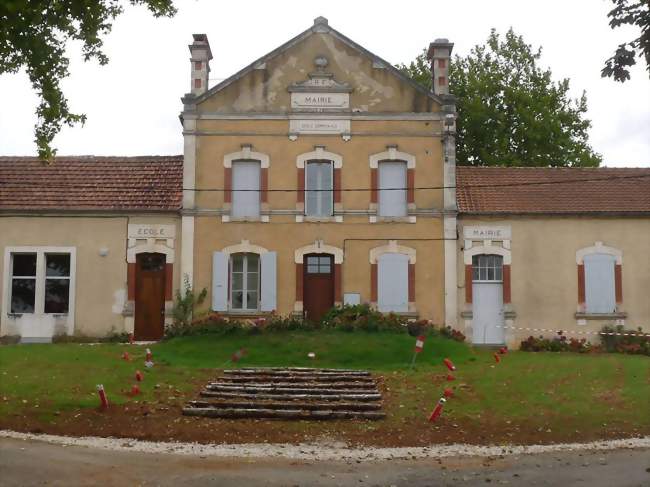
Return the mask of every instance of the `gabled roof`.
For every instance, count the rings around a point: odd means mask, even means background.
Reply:
[[[459,166],[456,171],[457,181],[457,201],[459,214],[602,214],[621,215],[650,214],[650,168],[533,168],[511,167],[477,167]]]
[[[181,208],[183,169],[183,156],[100,157],[96,156],[60,156],[48,166],[35,157],[6,157],[0,157],[0,211],[58,211],[90,210],[99,211],[177,211]]]
[[[421,86],[421,85],[405,75],[391,64],[350,39],[336,30],[329,26],[327,18],[319,17],[314,20],[314,24],[309,28],[272,51],[261,57],[233,75],[214,86],[201,95],[191,100],[190,103],[199,103],[203,101],[231,84],[253,70],[258,66],[268,61],[312,35],[316,33],[328,33],[343,43],[375,62],[380,64],[403,82],[411,86],[416,90],[432,99],[438,103],[443,105],[443,99],[439,96]],[[448,97],[453,99],[453,95]]]

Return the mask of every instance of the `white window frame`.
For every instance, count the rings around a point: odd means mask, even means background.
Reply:
[[[237,252],[229,255],[229,301],[228,306],[231,311],[240,313],[253,312],[259,311],[261,299],[261,255],[254,252]],[[257,255],[257,306],[254,308],[247,307],[248,295],[247,297],[248,271],[248,255]],[[233,305],[233,285],[234,281],[233,276],[234,269],[233,262],[234,257],[243,256],[244,258],[242,264],[242,308],[235,308]]]
[[[334,212],[334,161],[326,159],[314,159],[305,161],[304,182],[305,189],[304,190],[304,212],[306,217],[321,218],[325,218],[333,216]],[[328,191],[324,188],[309,189],[308,184],[308,169],[310,164],[329,164],[331,186],[329,189],[330,212],[326,214],[321,213],[313,214],[308,213],[308,193],[311,191],[315,191],[319,197],[317,206],[322,206],[322,202],[321,195]]]
[[[43,247],[18,246],[14,247],[6,247],[4,257],[4,270],[5,268],[3,283],[4,290],[2,304],[3,314],[3,321],[6,316],[13,317],[26,315],[30,316],[34,315],[73,316],[75,308],[76,259],[76,247]],[[13,275],[12,254],[27,254],[32,253],[37,254],[35,300],[34,313],[11,313],[11,291]],[[69,291],[68,313],[44,313],[45,299],[46,267],[45,254],[70,254],[70,262]],[[68,328],[72,330],[73,324],[69,319]]]
[[[503,269],[504,261],[503,256],[496,254],[475,254],[472,259],[472,282],[477,283],[503,283]],[[488,266],[481,266],[481,260],[489,258],[490,257],[494,257],[496,261],[500,261],[500,265]],[[492,268],[494,279],[488,279],[490,278],[480,279],[481,269],[486,269],[486,275],[489,274],[488,270]],[[474,265],[474,257],[478,260],[478,265]],[[497,274],[499,274],[499,278],[497,278]],[[474,277],[478,274],[478,278]]]

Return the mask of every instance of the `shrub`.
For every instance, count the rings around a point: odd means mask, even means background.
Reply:
[[[463,342],[466,340],[466,336],[460,331],[452,328],[449,326],[441,327],[439,331],[441,337],[442,336],[456,341]]]
[[[569,338],[560,330],[554,338],[546,338],[542,336],[536,337],[530,336],[520,344],[520,350],[536,352],[542,351],[561,352],[573,352],[582,353],[598,351],[598,348],[589,343],[585,338]]]
[[[346,331],[368,331],[372,332],[381,331],[394,331],[403,332],[407,325],[407,320],[392,313],[385,314],[373,309],[367,304],[362,304],[358,305],[347,305],[340,307],[334,307],[322,318],[322,328]]]
[[[174,306],[172,312],[172,316],[173,322],[172,327],[177,328],[187,328],[194,314],[196,306],[202,304],[207,295],[207,289],[204,288],[198,295],[192,289],[189,281],[189,277],[185,274],[184,279],[183,294],[180,289],[176,291]]]
[[[603,348],[608,352],[615,352],[622,353],[650,355],[650,336],[644,333],[641,328],[634,330],[626,330],[620,325],[616,326],[606,325],[601,330],[600,338]]]

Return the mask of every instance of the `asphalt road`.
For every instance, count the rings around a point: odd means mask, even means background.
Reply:
[[[173,454],[157,454],[104,450],[86,447],[66,447],[39,442],[0,438],[0,486],[60,485],[65,486],[89,485],[106,486],[207,486],[211,485],[244,487],[251,486],[416,486],[538,485],[567,486],[573,485],[596,486],[650,486],[650,450],[623,450],[604,452],[576,452],[513,456],[493,459],[479,458],[453,458],[405,461],[362,462],[351,461],[323,462],[294,461],[283,459],[229,459],[208,457],[204,458]]]

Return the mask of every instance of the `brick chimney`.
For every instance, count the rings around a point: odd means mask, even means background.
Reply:
[[[427,57],[431,62],[431,67],[433,92],[437,95],[449,95],[449,80],[448,76],[449,64],[451,59],[451,55],[454,44],[445,38],[440,38],[431,43],[428,50]]]
[[[212,58],[212,55],[208,39],[206,34],[193,34],[193,43],[188,46],[191,54],[190,60],[191,64],[191,93],[195,96],[199,96],[206,92],[208,88],[208,79],[210,71],[209,63]]]

